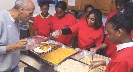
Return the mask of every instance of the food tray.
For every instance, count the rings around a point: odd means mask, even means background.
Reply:
[[[98,68],[96,68],[92,70],[89,69],[89,65],[75,59],[67,58],[69,59],[64,60],[63,62],[58,65],[54,67],[54,70],[58,72],[103,72]]]
[[[57,49],[58,48],[50,48],[52,49],[42,53],[38,53],[33,50],[30,50],[30,52],[36,56],[41,57],[41,56],[51,52]],[[60,45],[60,47],[67,47],[65,45],[56,41],[52,40],[50,40],[46,41],[50,44]]]
[[[78,60],[84,59],[82,58],[88,57],[92,59],[92,53],[91,52],[86,50],[83,50],[78,53],[70,57]],[[100,58],[100,60],[105,60],[103,61],[108,60],[112,60],[110,58],[97,54],[93,54],[93,60],[96,61],[95,58]]]
[[[72,58],[80,61],[86,63],[90,65],[90,64],[92,61],[92,53],[91,52],[86,50],[82,50],[81,52],[76,54],[70,57]],[[103,60],[106,61],[110,61],[110,58],[97,54],[93,54],[93,61]],[[100,68],[103,72],[105,70],[105,66],[100,66],[97,68]]]
[[[55,50],[46,54],[46,53],[41,56],[41,58],[44,62],[48,63],[49,65],[51,65],[51,66],[57,66],[58,64],[62,63],[64,60],[70,58],[70,56],[71,56],[77,53],[76,53],[79,52],[72,48],[68,48],[68,47],[62,47],[62,48],[59,48]],[[59,52],[60,53],[60,57],[56,58],[58,54],[57,55],[51,56],[49,54],[53,52],[55,53],[56,50],[58,50],[58,49],[63,49],[63,48],[66,48],[66,49],[72,49],[72,50],[75,50],[76,51],[68,56],[67,56],[61,59],[58,59],[58,58],[60,58],[62,54],[61,54],[61,52]],[[55,57],[55,59],[57,59],[57,60],[53,60],[53,62],[58,62],[58,60],[60,60],[59,63],[55,64],[49,61],[47,59],[44,59],[44,56],[46,56],[46,57],[51,57],[52,58],[52,57]],[[48,54],[48,56],[46,56]],[[61,50],[60,50],[61,51]],[[66,51],[67,52],[67,51]],[[62,52],[63,53],[63,52]]]

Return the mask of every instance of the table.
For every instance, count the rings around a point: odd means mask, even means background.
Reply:
[[[54,66],[51,66],[44,62],[42,62],[44,61],[30,52],[29,51],[25,52],[27,51],[22,51],[20,57],[20,61],[25,64],[29,67],[35,71],[33,72],[57,72],[55,71],[54,70]]]

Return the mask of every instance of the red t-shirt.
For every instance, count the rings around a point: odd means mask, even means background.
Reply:
[[[106,37],[105,40],[105,42],[103,43],[108,44],[108,48],[106,50],[106,56],[110,58],[113,58],[116,54],[116,44],[112,44],[108,37]],[[105,26],[106,26],[110,18],[114,15],[118,13],[118,12],[119,11],[115,10],[113,11],[109,14],[107,19],[106,22]],[[133,29],[131,32],[131,38],[133,38]]]
[[[87,20],[81,20],[73,26],[71,27],[70,28],[72,32],[73,33],[77,33],[78,35],[78,47],[82,49],[86,49],[92,47],[94,45],[98,46],[102,44],[103,38],[103,28],[102,27],[98,29],[94,29],[94,28],[89,26],[86,21]]]
[[[75,17],[71,14],[68,13],[66,16],[60,19],[58,17],[56,13],[53,17],[52,25],[53,24],[52,28],[54,32],[55,31],[61,29],[67,28],[73,26],[75,23],[76,25],[76,21],[77,22]],[[62,43],[66,45],[69,45],[71,41],[72,37],[72,34],[68,34],[70,35],[62,35],[57,38],[55,38],[55,40]]]
[[[104,43],[109,45],[108,46],[105,50],[106,50],[106,56],[112,59],[115,55],[116,57],[116,51],[117,53],[116,46],[118,44],[112,44],[112,43],[106,35],[106,37]],[[133,29],[131,32],[131,37],[133,40]]]
[[[106,26],[111,17],[118,13],[118,12],[119,11],[115,10],[110,13],[109,14],[107,19],[105,25]]]
[[[106,37],[104,43],[109,45],[108,46],[106,49],[106,56],[112,59],[115,55],[116,57],[116,51],[117,53],[116,45],[118,44],[112,44],[112,43],[106,35]]]
[[[111,60],[106,68],[106,71],[104,72],[133,72],[133,47],[130,47],[123,49],[117,52],[117,55]]]
[[[47,18],[44,17],[43,19],[40,15],[41,14],[37,15],[34,19],[33,26],[32,25],[33,30],[34,30],[38,31],[38,35],[43,36],[49,37],[50,36],[51,26],[52,20],[52,16],[51,15]]]

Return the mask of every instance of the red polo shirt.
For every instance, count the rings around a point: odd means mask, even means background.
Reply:
[[[133,72],[133,47],[130,47],[123,49],[117,52],[117,55],[111,60],[106,68],[106,71],[104,72]]]
[[[102,44],[103,36],[103,28],[102,27],[98,29],[94,29],[94,28],[89,26],[86,21],[87,20],[81,20],[73,26],[71,27],[70,28],[73,33],[78,33],[78,47],[82,49],[86,49],[92,47],[94,45],[98,46]]]
[[[65,15],[66,16],[60,19],[58,17],[56,13],[53,17],[53,22],[52,20],[53,27],[52,25],[53,31],[55,31],[61,29],[67,28],[73,26],[75,23],[76,25],[76,19],[73,15],[68,13],[69,14]],[[70,34],[68,35],[62,35],[57,38],[55,38],[55,40],[62,43],[66,45],[69,45],[71,41],[72,37],[72,35]]]
[[[32,25],[33,30],[34,30],[38,31],[38,35],[48,37],[50,36],[51,27],[52,17],[50,14],[47,18],[43,17],[39,14],[40,15],[38,15],[34,18],[33,27]]]

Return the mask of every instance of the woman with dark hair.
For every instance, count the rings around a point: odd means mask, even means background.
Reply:
[[[33,27],[32,25],[33,30],[34,30],[38,33],[35,33],[41,36],[49,37],[50,35],[51,29],[52,15],[51,16],[48,12],[49,8],[49,3],[46,2],[46,1],[43,1],[39,2],[38,6],[39,5],[42,12],[34,18]]]
[[[115,47],[116,47],[116,44],[112,44],[108,38],[108,37],[105,38],[105,40],[103,44],[97,47],[94,48],[90,48],[90,50],[91,52],[95,53],[96,51],[100,49],[105,49],[106,55],[107,57],[112,58],[116,55],[116,52],[117,51]],[[117,10],[112,11],[108,16],[107,20],[106,20],[106,24],[105,25],[106,26],[110,18],[114,15],[117,14],[118,12],[122,12],[123,11],[123,8],[126,8],[125,10],[129,10],[133,8],[132,6],[128,6],[128,7],[126,5],[127,5],[128,2],[129,2],[129,0],[117,0],[115,2],[116,3],[116,8]],[[125,13],[126,15],[127,13]],[[132,38],[133,38],[133,35]],[[125,6],[126,6],[126,7]],[[128,11],[127,12],[128,12]]]
[[[101,65],[105,65],[105,64],[107,65],[106,70],[105,72],[133,72],[133,54],[132,56],[133,50],[133,41],[131,37],[131,32],[133,29],[133,8],[130,7],[133,7],[133,3],[129,3],[127,6],[130,8],[125,7],[127,8],[124,8],[124,11],[117,14],[112,17],[109,21],[106,27],[106,28],[108,32],[108,37],[110,41],[114,44],[117,44],[117,46],[112,49],[116,48],[117,52],[116,53],[116,57],[115,55],[109,63],[104,61],[96,61],[91,63],[91,68],[97,67]]]
[[[106,68],[106,71],[104,72],[133,72],[133,54],[132,56],[133,50],[133,43],[132,39],[130,35],[131,33],[132,28],[133,30],[133,18],[131,19],[126,19],[123,15],[122,13],[119,13],[115,15],[109,20],[109,22],[106,27],[106,28],[108,32],[108,37],[113,44],[119,44],[115,47],[118,47],[116,48],[117,50],[117,54],[109,63]],[[98,61],[94,63],[93,61],[91,65],[92,67],[96,67],[96,65],[101,64],[101,65],[105,63],[106,62],[101,61]]]
[[[132,56],[133,50],[133,43],[132,39],[130,35],[131,34],[131,30],[133,30],[133,18],[131,19],[127,19],[119,13],[120,14],[118,14],[114,16],[110,19],[106,29],[107,29],[108,33],[109,33],[108,36],[110,40],[113,44],[118,44],[117,47],[117,54],[110,62],[107,67],[106,72],[133,72],[133,54]]]
[[[68,13],[65,12],[65,11],[67,7],[67,6],[66,2],[62,1],[60,1],[56,4],[55,8],[56,12],[53,17],[53,22],[52,20],[53,28],[52,26],[53,30],[54,31],[55,31],[59,29],[62,29],[72,27],[75,23],[76,25],[76,19],[72,14]],[[53,39],[64,44],[68,46],[72,46],[74,37],[72,36],[74,35],[69,34],[67,35],[62,35],[57,38]]]
[[[64,35],[76,33],[78,34],[78,47],[82,49],[88,49],[93,46],[95,45],[98,46],[102,44],[103,36],[102,20],[102,13],[99,9],[95,9],[91,11],[90,12],[87,16],[86,20],[81,20],[73,26],[66,29],[55,30],[57,31],[53,32],[52,36],[53,35],[55,37],[57,37],[61,35]]]
[[[94,9],[94,7],[90,4],[86,4],[84,8],[84,12],[85,12],[80,18],[80,20],[85,19],[86,19],[86,18],[90,11]]]

